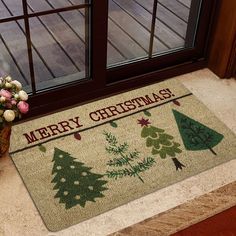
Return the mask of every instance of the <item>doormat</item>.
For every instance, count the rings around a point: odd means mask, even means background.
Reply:
[[[222,123],[187,89],[175,79],[148,86],[101,100],[69,109],[17,125],[13,127],[11,139],[11,156],[32,198],[46,225],[50,231],[57,231],[90,218],[164,187],[165,187],[235,158],[236,154],[236,136]]]

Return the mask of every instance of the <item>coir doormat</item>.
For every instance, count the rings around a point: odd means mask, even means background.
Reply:
[[[164,82],[142,88],[60,112],[14,126],[11,141],[11,156],[33,200],[49,230],[57,231],[92,217],[161,188],[165,187],[232,159],[236,157],[236,136],[211,113],[201,102],[176,80],[172,79]]]

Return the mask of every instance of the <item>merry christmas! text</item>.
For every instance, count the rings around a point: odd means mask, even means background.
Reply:
[[[159,93],[153,93],[149,95],[142,96],[131,99],[118,104],[99,109],[90,113],[89,115],[92,120],[98,122],[96,121],[104,120],[111,117],[131,111],[132,111],[141,107],[147,106],[151,104],[157,103],[170,98],[175,95],[167,88],[168,89],[162,89],[157,92]]]
[[[36,129],[35,130],[28,133],[24,133],[23,135],[24,135],[28,142],[28,144],[41,140],[66,132],[79,128],[83,126],[80,122],[79,117],[76,117],[69,119],[67,121],[63,121],[56,123],[58,124],[53,124],[43,127]]]
[[[167,89],[162,89],[155,93],[154,92],[149,95],[146,95],[138,97],[118,103],[115,105],[110,106],[90,112],[89,116],[91,120],[96,122],[105,120],[115,116],[121,114],[138,109],[138,108],[147,106],[151,104],[158,103],[175,96],[168,87]],[[71,118],[67,120],[61,121],[55,124],[51,124],[47,126],[38,128],[32,131],[23,134],[29,144],[55,136],[73,130],[75,130],[83,126],[78,116],[77,117]]]

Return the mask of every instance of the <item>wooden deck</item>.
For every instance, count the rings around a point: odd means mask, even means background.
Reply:
[[[84,10],[74,10],[72,11],[32,18],[30,18],[30,26],[36,82],[45,86],[48,81],[54,81],[54,83],[61,83],[59,78],[74,74],[84,77],[85,65],[85,14]],[[109,21],[108,44],[108,65],[112,65],[147,56],[148,54],[151,26],[153,0],[109,0]],[[159,0],[157,14],[157,18],[153,48],[153,53],[159,53],[178,48],[184,47],[189,11],[191,0]],[[10,66],[10,72],[13,77],[19,79],[25,86],[29,84],[30,79],[25,34],[24,22],[21,20],[16,22],[0,23],[0,55]],[[29,12],[35,12],[69,6],[83,2],[80,0],[28,0],[28,8]],[[22,10],[21,1],[17,0],[0,0],[0,19],[11,16],[22,15]]]

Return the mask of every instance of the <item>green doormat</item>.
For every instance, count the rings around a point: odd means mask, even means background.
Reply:
[[[235,158],[236,154],[236,136],[223,124],[194,96],[182,85],[176,79],[167,81],[70,109],[17,125],[13,126],[11,145],[11,156],[48,229],[52,231],[56,231],[80,222],[159,189],[165,187]]]

